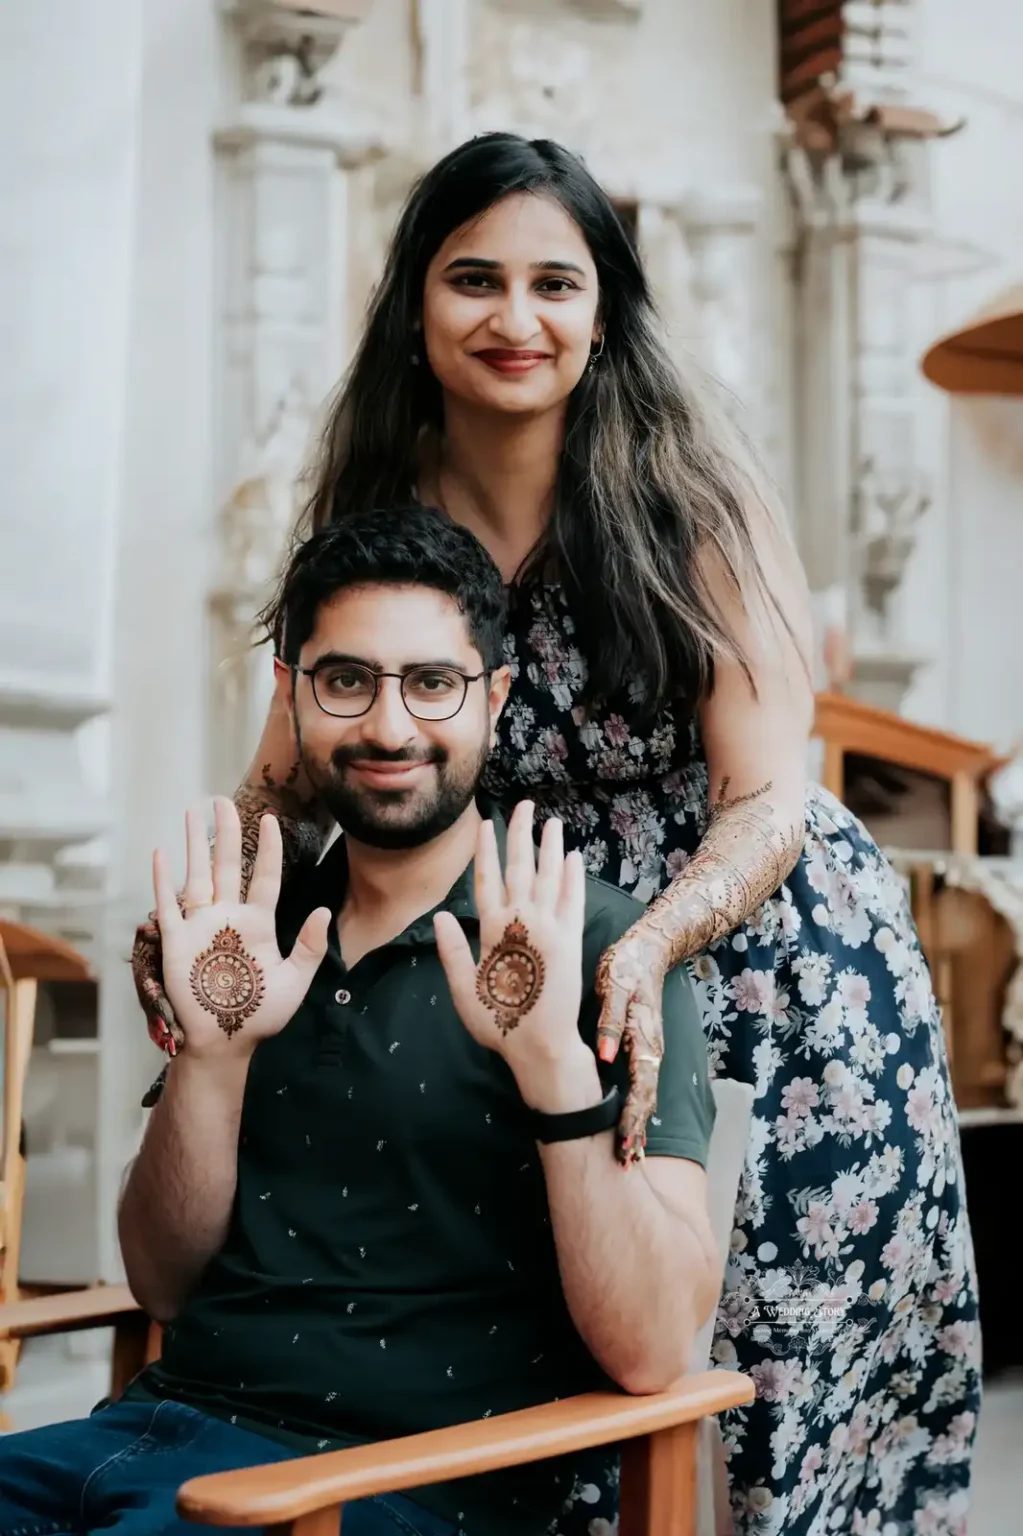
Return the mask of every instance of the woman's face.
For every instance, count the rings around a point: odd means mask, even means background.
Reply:
[[[424,290],[422,325],[427,359],[446,394],[480,407],[511,414],[542,413],[562,405],[583,374],[592,348],[599,340],[597,271],[580,229],[558,203],[540,195],[514,194],[500,201],[479,218],[457,230],[444,242],[428,268]]]

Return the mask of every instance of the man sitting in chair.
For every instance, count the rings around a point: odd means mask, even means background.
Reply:
[[[500,573],[473,535],[426,508],[347,520],[315,536],[293,556],[279,596],[285,656],[275,664],[307,777],[344,832],[320,862],[281,884],[282,842],[276,819],[263,816],[247,900],[242,901],[243,837],[235,806],[218,799],[212,864],[202,813],[187,817],[187,876],[179,908],[168,860],[157,853],[153,872],[167,992],[185,1036],[124,1189],[119,1227],[127,1278],[140,1304],[166,1327],[161,1361],[88,1419],[0,1439],[0,1535],[112,1531],[130,1536],[190,1530],[174,1515],[175,1490],[191,1477],[452,1425],[615,1384],[630,1393],[654,1393],[684,1374],[692,1342],[715,1302],[721,1275],[705,1208],[704,1166],[713,1117],[703,1033],[685,971],[672,972],[664,992],[665,1050],[644,1159],[629,1166],[615,1140],[624,1066],[603,1067],[595,1054],[598,959],[642,910],[630,896],[585,875],[579,854],[564,855],[560,822],[548,820],[536,853],[529,804],[518,806],[507,830],[477,792],[511,676],[501,660],[506,598]],[[602,1451],[348,1505],[343,1536],[542,1536],[581,1489],[614,1483],[614,1456]]]

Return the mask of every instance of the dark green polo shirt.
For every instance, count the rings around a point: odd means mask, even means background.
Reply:
[[[179,1398],[309,1452],[408,1434],[497,1414],[609,1385],[574,1329],[562,1296],[540,1157],[521,1120],[521,1099],[505,1062],[472,1039],[455,1012],[436,949],[431,912],[347,970],[332,923],[329,951],[302,1006],[283,1032],[257,1046],[247,1078],[239,1139],[237,1193],[226,1242],[165,1337],[163,1356],[135,1389]],[[668,978],[664,998],[665,1051],[656,1116],[649,1127],[647,1153],[705,1161],[713,1115],[703,1032],[686,973],[680,968]],[[540,1536],[570,1491],[574,1467],[551,1461],[415,1492],[415,1497],[474,1536]],[[593,1045],[599,1009],[591,987],[600,956],[642,911],[630,896],[595,879],[587,880],[582,1036]],[[322,862],[283,893],[277,923],[285,954],[310,910],[343,905],[347,855],[341,838]],[[443,902],[479,948],[471,866]],[[625,1083],[625,1054],[610,1073]]]

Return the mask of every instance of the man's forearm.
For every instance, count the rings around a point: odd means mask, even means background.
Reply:
[[[598,1362],[628,1392],[645,1393],[661,1390],[686,1371],[693,1339],[713,1307],[719,1286],[718,1264],[705,1211],[695,1202],[692,1208],[670,1209],[651,1183],[645,1164],[625,1170],[614,1156],[613,1131],[601,1135],[540,1147],[564,1295],[577,1329]],[[521,1073],[519,1085],[528,1104],[549,1113],[564,1113],[598,1103],[602,1094],[594,1056],[583,1046],[584,1055],[561,1069]]]
[[[119,1236],[128,1282],[137,1300],[158,1321],[165,1322],[175,1316],[205,1267],[224,1244],[236,1191],[238,1134],[250,1054],[239,1051],[237,1056],[213,1062],[184,1053],[173,1063],[163,1092],[152,1113],[140,1151],[127,1179],[119,1210]]]

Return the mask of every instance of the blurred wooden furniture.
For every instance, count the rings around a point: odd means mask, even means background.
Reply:
[[[18,1343],[33,1336],[59,1335],[101,1327],[114,1327],[114,1339],[111,1360],[110,1396],[117,1399],[131,1379],[148,1363],[159,1358],[163,1330],[143,1313],[126,1285],[96,1285],[83,1290],[58,1292],[51,1295],[0,1304],[0,1334]]]
[[[336,1536],[345,1502],[512,1466],[606,1444],[622,1443],[619,1536],[695,1536],[697,1529],[697,1452],[701,1422],[707,1417],[754,1400],[753,1382],[736,1372],[710,1371],[686,1377],[670,1390],[650,1397],[595,1393],[484,1420],[396,1440],[193,1480],[179,1490],[178,1509],[184,1519],[216,1526],[271,1527],[277,1536]],[[115,1326],[111,1395],[115,1397],[146,1362],[159,1356],[160,1333],[138,1308],[125,1286],[110,1286],[0,1306],[0,1329],[13,1339],[105,1325]]]
[[[961,329],[935,342],[922,359],[922,370],[930,381],[947,392],[958,395],[975,394],[1010,396],[1023,395],[1023,286],[1017,285],[1002,292]]]
[[[894,863],[910,877],[923,944],[936,974],[939,996],[951,1037],[953,1086],[960,1118],[973,1112],[1023,1109],[1023,914],[1023,871],[1009,860],[890,851]]]
[[[851,802],[855,796],[854,781],[873,765],[898,771],[910,794],[921,780],[921,788],[942,790],[947,798],[947,826],[939,833],[940,841],[898,838],[896,846],[931,847],[964,853],[976,853],[982,781],[1005,761],[988,747],[945,732],[927,728],[841,694],[825,692],[817,695],[814,734],[824,745],[823,784],[853,809],[883,845],[893,841]]]
[[[19,1269],[25,1177],[22,1119],[24,1089],[34,1034],[37,993],[39,981],[80,981],[90,979],[91,973],[87,960],[65,942],[26,926],[0,918],[0,984],[4,997],[4,1025],[2,1162],[0,1172],[0,1305],[20,1299]],[[20,1343],[0,1330],[0,1394],[12,1387]]]
[[[1019,939],[996,894],[992,862],[977,858],[979,822],[984,780],[1006,761],[984,745],[925,727],[833,692],[818,695],[814,735],[824,746],[823,783],[861,819],[908,881],[915,920],[942,1010],[956,1102],[960,1110],[1003,1105],[1010,1063],[1003,1024],[1007,993],[1016,969]]]

